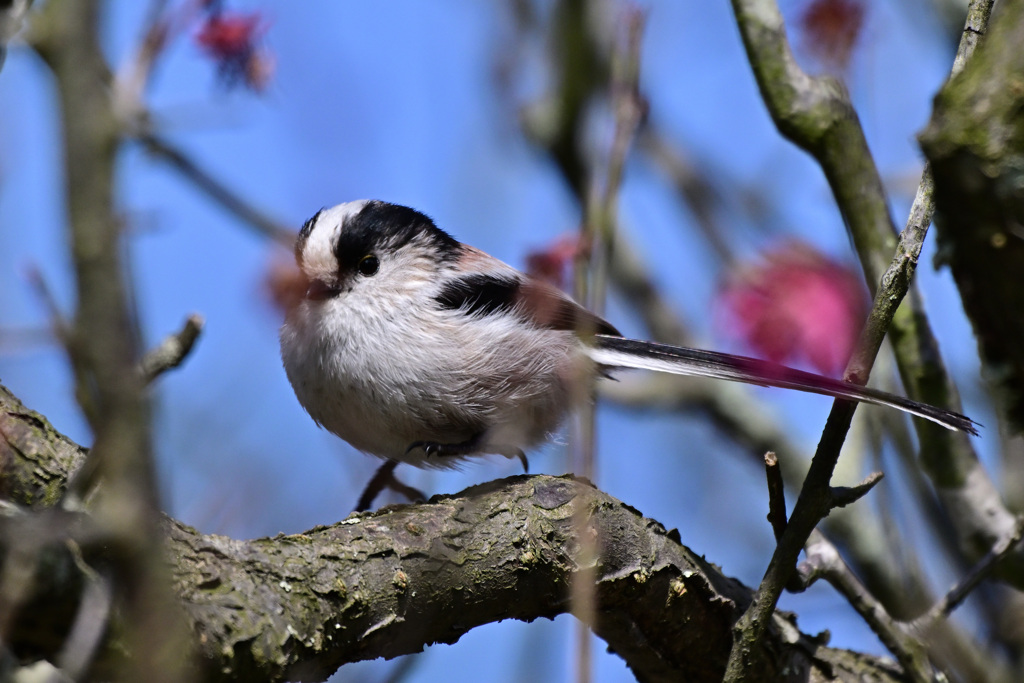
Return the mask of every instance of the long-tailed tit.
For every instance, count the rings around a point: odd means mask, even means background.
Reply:
[[[573,380],[622,368],[637,368],[786,388],[897,408],[954,430],[976,433],[974,422],[962,415],[869,388],[751,358],[623,338],[611,324],[590,313],[561,292],[448,235],[423,214],[409,208],[379,201],[354,201],[319,211],[301,227],[294,253],[308,285],[303,300],[289,312],[280,334],[284,368],[299,400],[315,422],[366,453],[423,467],[447,467],[470,455],[497,454],[524,459],[523,452],[547,439],[563,420],[573,400]]]

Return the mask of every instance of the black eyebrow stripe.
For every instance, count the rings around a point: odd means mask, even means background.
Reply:
[[[304,223],[297,236],[294,248],[294,253],[296,261],[301,265],[302,261],[302,252],[316,222],[324,211],[323,207]]]
[[[519,280],[500,276],[484,274],[476,274],[453,280],[446,283],[443,289],[434,297],[442,309],[463,311],[468,315],[484,316],[511,311],[517,303],[521,284]]]

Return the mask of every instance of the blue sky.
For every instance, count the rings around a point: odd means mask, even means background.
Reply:
[[[580,212],[553,165],[520,134],[516,107],[540,96],[545,77],[536,65],[515,82],[511,98],[497,93],[495,63],[512,38],[502,4],[467,1],[228,3],[266,13],[277,73],[264,95],[227,91],[217,85],[210,64],[188,37],[175,43],[163,59],[149,101],[163,132],[214,174],[280,221],[297,227],[320,207],[358,198],[379,198],[415,206],[460,238],[518,266],[528,252],[577,227]],[[207,318],[207,329],[186,365],[162,379],[157,392],[157,451],[165,505],[173,515],[201,529],[243,537],[302,530],[344,518],[377,463],[317,428],[300,409],[281,368],[277,348],[278,313],[268,305],[261,286],[275,249],[152,157],[129,145],[119,161],[119,204],[132,236],[128,250],[146,342],[153,345],[195,311]],[[839,259],[853,259],[822,174],[807,156],[778,137],[761,104],[727,4],[652,1],[643,52],[642,89],[651,100],[651,122],[735,190],[754,186],[774,201],[764,225],[737,210],[736,252],[750,257],[782,235],[798,235]],[[761,470],[697,416],[635,413],[605,405],[600,408],[598,485],[670,527],[679,527],[685,543],[748,584],[757,584],[772,550]],[[38,267],[67,311],[74,300],[63,237],[59,139],[51,79],[33,53],[15,48],[0,73],[0,331],[45,327],[46,313],[24,277],[28,267]],[[897,224],[902,224],[921,165],[913,135],[927,122],[932,94],[947,75],[953,49],[935,25],[894,4],[874,2],[848,80],[873,152],[890,189]],[[716,335],[712,311],[720,265],[699,236],[690,214],[649,161],[630,162],[622,197],[622,220],[670,300],[698,332],[703,344],[733,351],[741,347]],[[411,680],[478,680],[482,665],[494,672],[490,680],[519,680],[543,664],[547,680],[567,680],[571,671],[568,618],[551,623],[503,623],[472,632],[456,646],[432,648]],[[64,357],[54,345],[9,340],[0,344],[0,380],[72,437],[88,444],[89,433],[75,405]],[[944,351],[974,416],[986,408],[978,404],[975,347],[947,273],[932,271],[929,248],[918,274]],[[872,635],[829,589],[819,587],[802,596],[785,596],[782,606],[797,611],[804,631],[831,630],[836,645],[883,652]],[[796,441],[812,449],[831,402],[776,391],[765,395]],[[430,492],[453,492],[473,483],[516,473],[516,463],[495,458],[452,473],[404,471],[404,478]],[[135,43],[146,2],[111,1],[103,42],[114,65],[121,64]],[[562,473],[566,468],[565,447],[555,444],[531,456],[532,471]],[[598,681],[632,680],[625,668],[598,643]],[[644,334],[639,322],[613,297],[607,316],[629,334]],[[381,662],[353,668],[352,675],[371,673]]]

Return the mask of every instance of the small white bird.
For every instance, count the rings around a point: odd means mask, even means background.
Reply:
[[[354,201],[319,211],[303,225],[295,246],[295,256],[308,286],[301,302],[288,313],[280,335],[284,368],[299,400],[314,421],[365,453],[422,467],[448,467],[471,455],[500,454],[525,460],[524,451],[546,440],[559,426],[571,406],[572,381],[619,368],[637,368],[786,388],[897,408],[954,430],[976,433],[974,422],[960,414],[861,386],[751,358],[623,338],[613,326],[582,308],[565,294],[450,236],[420,212],[388,202]]]

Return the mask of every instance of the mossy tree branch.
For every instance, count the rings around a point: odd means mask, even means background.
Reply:
[[[678,535],[585,482],[569,478],[520,476],[480,486],[419,505],[395,506],[295,535],[244,541],[202,534],[176,521],[165,520],[167,556],[175,589],[192,628],[194,646],[203,656],[205,680],[322,680],[346,662],[417,652],[432,642],[452,643],[475,626],[508,618],[531,620],[570,611],[569,585],[579,570],[574,559],[579,518],[600,544],[596,567],[597,620],[594,629],[643,681],[720,681],[731,643],[731,624],[750,598],[750,591],[681,545]],[[16,500],[35,500],[34,510],[7,511],[0,536],[0,560],[5,559],[18,532],[44,518],[52,542],[40,551],[32,593],[21,602],[24,608],[8,620],[4,641],[42,657],[60,648],[83,584],[82,564],[68,548],[77,545],[88,564],[100,563],[106,551],[93,535],[97,527],[88,515],[47,510],[54,500],[29,494],[55,482],[58,496],[67,480],[54,471],[75,472],[86,454],[0,387],[0,416],[4,416],[0,455],[5,471],[21,473],[6,492]],[[798,632],[791,615],[776,614],[757,657],[764,681],[780,680],[783,671],[810,681],[899,680],[899,670],[874,658],[831,648]],[[20,458],[21,453],[51,454],[33,459]],[[40,468],[39,461],[52,458],[60,463]],[[71,546],[62,540],[64,532],[77,541]]]
[[[1024,36],[1024,10],[1018,2],[1001,4],[992,31],[960,74],[950,80],[936,98],[932,120],[920,140],[932,164],[936,188],[940,259],[949,264],[975,332],[988,374],[998,388],[1000,405],[1018,433],[1024,429],[1024,329],[1024,287],[1021,282],[1024,264],[1024,124],[1020,113],[1024,104],[1024,52],[1020,49]]]

